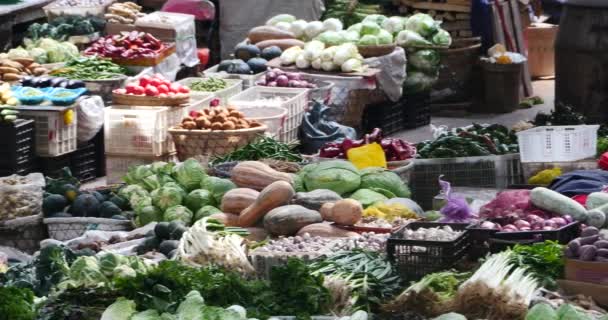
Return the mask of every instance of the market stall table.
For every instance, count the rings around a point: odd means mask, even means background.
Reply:
[[[0,38],[0,47],[4,51],[12,47],[13,35],[14,34],[13,30],[16,25],[26,23],[30,23],[38,19],[45,17],[45,12],[41,9],[46,5],[53,1],[51,0],[24,0],[24,1],[16,4],[8,5],[0,5],[0,33],[6,35]]]

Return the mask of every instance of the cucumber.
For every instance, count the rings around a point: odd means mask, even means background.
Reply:
[[[571,215],[575,220],[583,222],[587,221],[587,210],[579,203],[574,200],[555,191],[542,187],[537,187],[530,192],[530,199],[533,204],[541,209],[562,215]]]
[[[608,193],[604,192],[594,192],[590,194],[589,194],[587,199],[586,201],[586,205],[589,210],[595,209],[597,208],[608,204]]]

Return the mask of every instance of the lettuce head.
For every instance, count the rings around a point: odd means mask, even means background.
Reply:
[[[187,226],[191,225],[193,218],[193,213],[186,207],[181,205],[177,205],[167,209],[164,214],[164,220],[169,222],[174,221],[179,221],[183,222]]]
[[[134,301],[125,299],[126,298],[119,298],[104,311],[101,317],[101,320],[129,320],[136,312],[136,305]]]
[[[194,159],[187,159],[187,160],[175,166],[173,169],[172,175],[177,182],[188,192],[199,188],[206,175],[205,171],[199,162]]]

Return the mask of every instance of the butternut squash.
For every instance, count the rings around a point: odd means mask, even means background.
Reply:
[[[209,218],[215,219],[221,222],[226,226],[238,226],[238,224],[239,216],[235,215],[236,214],[224,213],[215,213],[211,215],[210,214]]]
[[[311,236],[327,237],[331,238],[350,237],[357,237],[360,235],[355,232],[345,230],[334,226],[328,223],[315,223],[302,227],[297,233],[298,236],[302,236],[307,233]]]
[[[326,203],[321,207],[320,212],[324,220],[336,222],[337,224],[344,225],[353,225],[357,223],[362,218],[363,212],[363,208],[360,202],[353,199],[344,199],[338,201],[334,203]]]
[[[277,39],[273,40],[267,40],[256,43],[256,46],[262,50],[267,47],[276,46],[277,46],[283,50],[285,50],[292,47],[297,46],[304,48],[305,43],[299,40],[295,39]]]
[[[325,204],[329,202],[334,202],[343,199],[340,195],[333,191],[325,189],[318,189],[308,192],[298,192],[295,197],[293,201],[294,204],[297,204],[309,209],[318,211]]]
[[[259,26],[251,29],[248,35],[248,39],[249,39],[251,43],[255,44],[265,40],[282,39],[294,39],[296,38],[294,34],[288,31],[283,30],[272,26]]]
[[[276,181],[283,181],[293,185],[293,180],[290,174],[277,171],[265,164],[257,161],[246,161],[240,163],[236,166],[235,166],[231,172],[232,177],[231,180],[239,187],[244,188],[248,188],[256,190],[261,190]]]
[[[249,206],[244,210],[243,210],[238,218],[238,225],[241,227],[250,227],[255,225],[260,220],[270,211],[275,208],[288,204],[292,197],[294,196],[295,192],[291,184],[284,181],[277,181],[264,188],[254,203]]]
[[[259,192],[255,190],[246,188],[238,188],[227,191],[222,198],[220,210],[223,212],[228,213],[239,215],[242,211],[253,203],[254,203],[258,196],[259,196]]]
[[[273,209],[264,216],[264,228],[274,235],[290,236],[295,234],[303,227],[310,224],[322,222],[322,217],[317,211],[311,210],[299,205],[288,205]]]

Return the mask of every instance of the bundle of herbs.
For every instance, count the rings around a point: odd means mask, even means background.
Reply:
[[[391,264],[380,253],[357,249],[352,251],[345,251],[317,261],[310,266],[313,271],[313,275],[325,275],[325,286],[329,288],[332,295],[332,312],[336,314],[350,314],[354,311],[361,310],[376,312],[380,309],[380,304],[393,297],[400,288],[401,280]]]
[[[541,243],[537,243],[532,245],[514,245],[510,261],[514,267],[525,268],[538,280],[541,286],[548,289],[557,289],[556,279],[563,279],[564,267],[564,246],[555,241],[546,241]]]
[[[383,306],[383,310],[390,313],[402,313],[406,311],[413,311],[427,317],[433,317],[441,315],[452,310],[455,296],[459,286],[472,275],[469,273],[457,273],[453,271],[447,271],[428,274],[419,281],[414,283],[394,299],[387,304]]]

